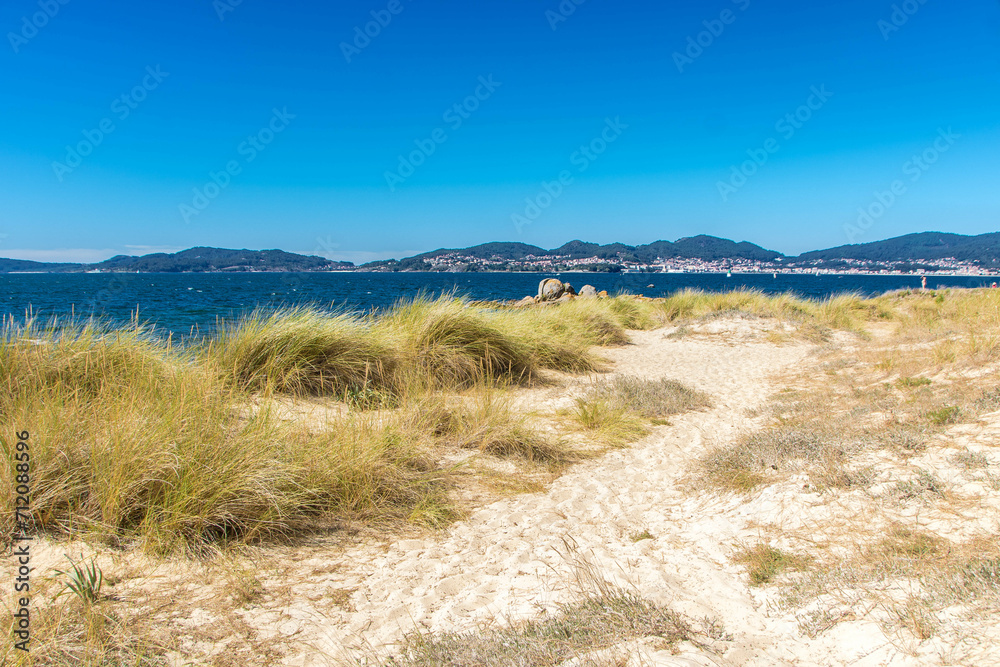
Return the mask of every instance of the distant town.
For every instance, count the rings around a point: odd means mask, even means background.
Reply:
[[[427,271],[469,272],[500,272],[504,271],[547,272],[575,271],[643,273],[742,273],[815,274],[857,274],[861,275],[886,274],[998,275],[999,270],[985,268],[974,262],[968,262],[949,257],[935,260],[871,261],[847,259],[836,262],[836,266],[825,260],[796,262],[779,259],[772,261],[733,259],[706,260],[695,258],[658,258],[651,262],[616,261],[597,257],[574,258],[560,255],[527,256],[519,260],[510,260],[497,256],[482,258],[456,253],[448,253],[423,260]],[[365,270],[392,270],[379,267],[373,267]]]

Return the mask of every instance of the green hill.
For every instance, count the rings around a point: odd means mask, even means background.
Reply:
[[[849,259],[859,261],[905,262],[951,258],[968,262],[976,262],[983,266],[997,266],[1000,255],[1000,233],[990,233],[974,236],[937,232],[927,232],[906,235],[876,242],[841,246],[829,249],[804,253],[793,260],[799,263],[820,260],[825,262]]]
[[[0,259],[0,273],[19,272],[41,272],[58,273],[91,271],[114,272],[163,272],[167,273],[186,272],[219,272],[224,271],[245,272],[249,271],[298,272],[342,270],[355,268],[351,262],[334,262],[321,257],[300,255],[279,250],[236,250],[202,247],[198,247],[171,254],[157,253],[141,256],[118,255],[102,262],[90,264],[48,263],[6,259]]]

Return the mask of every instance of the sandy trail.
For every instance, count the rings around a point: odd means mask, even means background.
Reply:
[[[636,664],[665,665],[756,665],[907,664],[871,622],[845,623],[811,643],[800,637],[795,619],[768,614],[766,596],[747,587],[742,571],[728,559],[737,540],[754,538],[762,514],[772,520],[786,512],[782,498],[762,495],[749,507],[740,499],[681,490],[679,481],[710,442],[723,442],[753,425],[746,410],[762,403],[774,389],[769,378],[807,359],[809,345],[781,346],[723,335],[706,338],[670,340],[662,330],[632,333],[633,345],[606,351],[616,373],[677,379],[712,394],[714,409],[680,416],[639,443],[574,467],[542,494],[523,495],[489,504],[436,537],[396,541],[385,552],[367,545],[333,553],[303,553],[295,569],[313,566],[326,572],[293,587],[293,605],[280,610],[248,610],[243,616],[254,628],[295,635],[303,650],[286,664],[324,665],[390,646],[412,630],[450,631],[471,629],[492,619],[511,620],[531,617],[557,602],[570,600],[578,581],[574,564],[584,561],[604,578],[694,618],[718,618],[733,639],[704,650],[684,643],[678,653],[643,651]],[[566,400],[567,387],[537,390],[531,398],[536,406],[540,396],[555,404]],[[346,605],[322,604],[335,591],[353,591]],[[655,537],[634,543],[630,536],[645,530]]]

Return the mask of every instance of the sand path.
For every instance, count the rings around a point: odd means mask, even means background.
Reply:
[[[705,649],[682,643],[678,654],[641,648],[632,662],[649,665],[843,665],[910,664],[870,622],[843,623],[813,641],[801,636],[794,618],[769,612],[766,594],[747,587],[744,573],[728,559],[737,540],[753,538],[762,512],[772,520],[785,512],[782,499],[761,494],[749,507],[742,500],[683,490],[678,482],[710,442],[722,442],[753,426],[746,410],[762,403],[774,390],[770,377],[807,360],[809,345],[777,345],[725,335],[671,340],[661,331],[632,333],[633,345],[604,352],[614,363],[614,373],[678,379],[712,394],[715,408],[676,417],[638,444],[575,466],[543,493],[523,495],[490,504],[433,538],[399,540],[385,550],[366,545],[328,554],[321,550],[297,554],[296,570],[311,567],[322,573],[292,589],[292,606],[279,610],[247,610],[244,618],[263,633],[294,635],[302,652],[290,652],[287,665],[325,665],[392,645],[412,629],[441,631],[473,629],[484,621],[529,618],[555,603],[570,600],[578,585],[580,562],[606,580],[621,585],[694,618],[718,618],[732,638]],[[566,400],[567,387],[537,390],[531,401],[548,398],[554,406]],[[351,591],[346,604],[325,604],[337,591]],[[630,536],[645,530],[655,537],[635,542]]]

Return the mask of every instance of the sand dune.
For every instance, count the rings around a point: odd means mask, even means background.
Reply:
[[[614,373],[680,380],[711,395],[715,407],[674,417],[640,442],[573,466],[543,492],[506,498],[481,507],[445,530],[381,539],[369,532],[350,538],[319,538],[295,547],[270,546],[258,552],[258,576],[267,595],[237,611],[243,632],[277,648],[279,663],[303,666],[341,664],[386,654],[408,633],[474,630],[484,624],[529,619],[570,599],[594,576],[696,619],[714,619],[726,632],[696,645],[687,641],[668,651],[642,640],[625,646],[630,665],[851,665],[1000,664],[1000,640],[995,629],[943,632],[924,642],[887,633],[875,610],[851,609],[813,637],[801,630],[804,610],[782,606],[774,589],[748,587],[745,571],[731,559],[738,545],[763,538],[808,537],[815,528],[864,518],[873,508],[858,496],[817,495],[797,478],[769,486],[752,496],[724,495],[691,486],[692,463],[711,446],[726,443],[761,424],[751,413],[781,387],[782,375],[816,366],[815,345],[799,342],[769,343],[770,326],[761,321],[717,320],[703,326],[695,336],[674,337],[668,329],[631,333],[632,345],[602,350]],[[182,586],[198,568],[149,564],[137,557],[109,559],[108,572],[126,565],[145,574],[120,586],[120,593],[141,602],[151,590]],[[562,375],[558,384],[520,391],[516,400],[524,407],[562,408],[593,379]],[[196,584],[188,584],[187,611],[164,619],[177,633],[219,622],[208,604],[200,610],[198,600],[212,597]],[[1000,415],[989,415],[979,423],[955,428],[962,445],[994,452]],[[183,642],[184,654],[222,655],[227,645],[224,631],[215,642],[202,638]],[[48,543],[39,563],[44,571],[67,546]],[[984,531],[996,530],[996,515],[983,510],[972,517]],[[948,525],[967,526],[969,515]],[[996,493],[984,507],[996,509]],[[176,653],[176,665],[190,660]],[[651,537],[634,541],[644,531]]]

